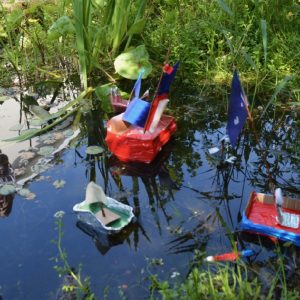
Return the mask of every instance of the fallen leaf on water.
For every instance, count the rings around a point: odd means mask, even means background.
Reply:
[[[100,154],[105,150],[102,147],[98,146],[90,146],[86,148],[86,153],[91,155],[95,155]]]
[[[53,186],[58,189],[61,188],[63,188],[66,183],[64,180],[56,180],[53,182]]]
[[[46,156],[50,155],[54,150],[54,147],[52,146],[44,146],[46,147],[41,147],[39,151],[38,152],[39,155]]]
[[[4,196],[14,193],[16,190],[15,186],[10,184],[7,184],[3,185],[0,189],[0,195],[4,195]]]

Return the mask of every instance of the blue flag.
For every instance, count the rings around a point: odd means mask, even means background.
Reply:
[[[136,81],[134,86],[133,89],[134,94],[134,98],[139,98],[141,88],[141,84],[142,78],[144,72],[144,68],[142,68],[139,74],[137,81]]]
[[[176,74],[177,70],[179,66],[179,62],[178,62],[172,67],[170,67],[170,66],[166,64],[163,69],[164,72],[163,73],[161,81],[158,89],[157,96],[164,94],[169,94],[171,84],[173,81]]]
[[[236,70],[235,69],[232,81],[230,100],[228,111],[227,133],[231,142],[232,146],[235,146],[238,137],[240,133],[244,126],[246,120],[248,116],[247,106],[248,106],[247,98],[242,87]]]
[[[128,105],[122,119],[127,122],[135,126],[144,127],[150,108],[150,103],[147,102],[139,98],[140,93],[142,76],[144,72],[144,68],[142,68],[133,89],[134,96],[132,100]]]

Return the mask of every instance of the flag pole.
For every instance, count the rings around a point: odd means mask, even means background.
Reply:
[[[162,71],[160,75],[159,81],[156,88],[153,98],[152,102],[151,100],[151,105],[149,111],[150,112],[151,110],[154,99],[155,99],[158,92],[159,87],[161,83],[164,72],[162,68]],[[166,56],[164,63],[164,64],[168,63],[169,57],[171,50],[171,46],[169,46]],[[150,114],[148,114],[145,125],[148,123]],[[144,126],[144,128],[144,134],[146,131]]]

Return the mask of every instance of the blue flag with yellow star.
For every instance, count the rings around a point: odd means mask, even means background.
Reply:
[[[228,110],[227,133],[229,137],[231,145],[235,146],[239,135],[244,126],[246,120],[248,116],[247,108],[248,104],[247,97],[241,85],[237,71],[235,69],[232,81],[231,90],[230,100]]]

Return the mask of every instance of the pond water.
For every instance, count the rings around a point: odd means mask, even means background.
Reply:
[[[108,287],[108,299],[120,299],[120,291],[130,299],[140,299],[149,297],[147,278],[152,274],[174,281],[185,277],[192,264],[195,249],[202,255],[212,255],[231,251],[230,232],[234,234],[239,249],[253,249],[257,254],[246,262],[267,283],[273,271],[272,260],[276,258],[273,243],[257,243],[253,236],[244,237],[238,234],[242,214],[252,191],[270,193],[267,172],[252,131],[246,126],[236,151],[231,150],[229,154],[238,157],[234,163],[221,163],[217,157],[209,154],[209,149],[220,146],[219,140],[225,135],[227,99],[204,99],[199,95],[176,92],[170,108],[177,121],[178,129],[174,137],[151,165],[123,164],[113,158],[107,149],[100,157],[86,154],[87,146],[96,145],[104,146],[100,114],[94,111],[82,117],[79,135],[69,134],[71,144],[67,147],[60,147],[63,142],[59,141],[55,144],[56,154],[52,157],[48,168],[24,185],[36,196],[28,199],[17,193],[8,200],[12,210],[0,220],[0,233],[2,238],[0,258],[0,294],[5,299],[57,299],[59,288],[63,281],[54,268],[58,264],[54,259],[59,253],[54,241],[58,236],[54,216],[57,211],[64,211],[62,245],[67,254],[70,265],[77,270],[81,264],[81,277],[90,277],[91,289],[98,298],[103,298],[104,289]],[[283,109],[256,122],[263,149],[268,149],[267,158],[271,165],[271,173],[277,187],[281,187],[285,195],[300,199],[299,156],[299,126],[296,122],[299,116],[297,111]],[[75,204],[84,200],[86,186],[91,179],[103,187],[107,195],[133,207],[138,220],[115,236],[109,237],[93,232],[79,222],[72,209]],[[9,120],[15,116],[19,120],[20,109],[9,111],[8,106],[17,104],[10,100],[0,105],[1,125],[0,140],[14,135],[6,129],[14,125]],[[8,155],[10,162],[18,161],[19,151],[39,146],[39,138],[30,143],[2,145],[2,151]],[[288,261],[296,249],[289,247],[285,254]],[[295,266],[290,274],[292,279],[300,275]],[[65,184],[58,188],[52,184],[57,180],[64,180]],[[254,112],[259,118],[260,110]]]

